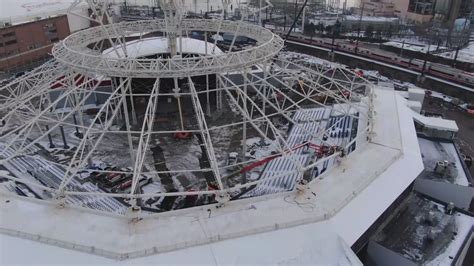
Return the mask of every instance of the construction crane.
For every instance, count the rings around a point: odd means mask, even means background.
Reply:
[[[248,172],[273,160],[291,152],[301,148],[306,147],[314,149],[317,157],[320,158],[334,154],[336,151],[340,151],[341,147],[337,146],[319,145],[310,142],[309,140],[305,142],[297,145],[281,153],[269,156],[243,167],[227,176],[223,177],[223,179],[233,178],[234,177]],[[215,190],[214,185],[212,184],[208,184],[210,190]]]

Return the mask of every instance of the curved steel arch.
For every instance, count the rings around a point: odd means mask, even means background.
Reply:
[[[128,34],[158,31],[167,32],[165,20],[139,21],[105,25],[88,29],[73,34],[54,46],[52,53],[57,60],[81,71],[118,77],[165,78],[202,75],[238,71],[266,61],[277,55],[284,45],[283,40],[277,35],[262,27],[248,24],[230,21],[217,21],[202,19],[184,19],[181,23],[181,29],[211,32],[234,32],[238,31],[238,35],[247,37],[258,41],[256,46],[236,52],[227,52],[223,54],[211,54],[190,58],[179,57],[150,59],[130,58],[112,58],[102,55],[99,51],[88,48],[88,46],[104,39],[107,31],[107,38],[113,39],[122,38]]]

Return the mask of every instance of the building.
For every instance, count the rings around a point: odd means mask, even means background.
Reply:
[[[400,0],[398,1],[394,1],[396,15],[406,22],[411,23],[425,23],[435,19],[439,21],[447,23],[448,26],[451,26],[457,18],[469,16],[469,15],[472,10],[472,0]]]
[[[355,14],[360,14],[363,10],[363,15],[366,16],[380,16],[391,17],[395,15],[395,6],[393,2],[393,0],[364,0],[360,3],[363,8],[353,8],[352,11]]]
[[[434,6],[437,1],[431,0],[401,0],[394,2],[395,6],[395,14],[405,22],[418,24],[419,23],[424,23],[428,22],[432,20],[434,15]]]
[[[5,71],[40,60],[48,56],[54,43],[67,37],[70,33],[70,30],[66,14],[57,17],[42,19],[36,21],[28,22],[11,26],[0,28],[0,71]]]
[[[57,42],[67,37],[71,33],[89,27],[90,23],[77,15],[67,14],[67,8],[75,1],[69,0],[65,0],[34,2],[23,0],[2,0],[0,4],[0,72],[9,71],[11,72],[20,71],[22,66],[29,65],[36,62],[40,62],[49,57],[52,46]],[[73,10],[80,15],[87,15],[88,10],[85,5],[81,5]]]

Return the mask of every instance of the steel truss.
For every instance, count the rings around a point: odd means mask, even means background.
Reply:
[[[365,142],[372,129],[372,94],[370,85],[352,72],[341,68],[306,68],[278,56],[284,42],[271,32],[258,26],[224,20],[182,19],[173,12],[172,0],[168,7],[180,22],[170,27],[170,20],[140,21],[105,25],[104,21],[110,20],[108,2],[87,1],[92,7],[91,19],[100,26],[75,33],[53,48],[54,59],[8,84],[0,89],[0,112],[2,124],[0,128],[0,163],[15,172],[16,176],[0,174],[12,182],[2,182],[3,187],[12,186],[16,181],[53,194],[47,199],[63,206],[69,206],[68,199],[75,197],[101,197],[126,199],[134,210],[140,210],[140,200],[163,196],[217,195],[221,197],[257,186],[262,183],[289,174],[283,171],[264,180],[248,180],[244,174],[240,182],[231,184],[229,178],[232,169],[245,167],[259,162],[262,158],[246,158],[248,136],[259,137],[263,142],[272,144],[273,153],[291,161],[301,179],[305,172],[331,159],[347,154],[352,144]],[[221,55],[209,51],[204,55],[186,58],[176,56],[169,59],[144,59],[128,57],[124,37],[131,33],[151,32],[160,31],[179,39],[185,31],[230,32],[257,40],[257,45],[237,52],[232,51],[233,40],[230,48]],[[340,120],[347,117],[365,123],[352,141],[344,141],[335,153],[305,165],[294,157],[296,150],[288,142],[287,133],[276,124],[276,119],[300,129],[313,141],[326,146],[334,145],[325,138],[339,122],[315,132],[307,129],[293,117],[295,113],[310,107],[326,109]],[[184,167],[173,167],[173,161],[156,161],[151,155],[150,149],[176,133],[198,135],[203,148],[198,156],[208,158],[208,165],[189,164]],[[210,175],[218,186],[213,190],[208,189],[168,191],[164,189],[152,193],[141,191],[140,182],[144,176],[154,180],[185,175]],[[98,173],[132,175],[129,192],[76,189],[78,185],[73,185],[82,173],[94,171]],[[38,161],[54,170],[60,182],[52,185],[35,181],[34,174],[24,170],[30,161]],[[222,157],[231,151],[221,137],[223,131],[242,136],[238,150],[241,160],[228,164],[222,164]],[[176,125],[165,125],[159,111],[164,100],[178,108]],[[70,153],[68,160],[58,160],[40,154],[54,151],[52,145]],[[122,57],[112,58],[102,54],[97,43],[105,41]],[[145,91],[136,91],[132,81],[137,78],[151,79],[154,83]],[[90,169],[104,158],[111,158],[121,167]],[[173,78],[172,91],[164,89],[165,79]],[[195,79],[205,75],[206,84],[197,84]],[[225,113],[234,113],[227,119],[217,119]],[[313,117],[303,113],[305,121],[315,121]],[[210,75],[215,76],[215,84],[210,84]],[[167,166],[158,169],[152,164],[163,164]],[[124,146],[116,151],[117,144]],[[166,150],[170,155],[176,151]],[[181,105],[187,101],[191,105]]]

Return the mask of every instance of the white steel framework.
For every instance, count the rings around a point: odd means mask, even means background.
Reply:
[[[87,1],[93,11],[91,17],[99,26],[73,34],[53,47],[53,60],[2,87],[0,91],[0,148],[2,188],[21,195],[55,202],[61,206],[72,206],[143,217],[151,213],[215,203],[222,204],[229,200],[294,190],[297,182],[312,180],[350,153],[370,139],[372,132],[372,94],[370,85],[350,70],[332,67],[296,64],[279,54],[284,42],[269,30],[239,21],[186,19],[180,8],[180,1],[163,1],[166,17],[159,20],[104,24],[111,19],[107,1]],[[154,58],[136,58],[127,56],[126,45],[130,34],[139,33],[139,40],[145,39],[144,34],[157,33],[169,38],[169,56],[158,55]],[[204,42],[208,42],[208,35],[232,33],[234,37],[227,47],[213,39],[214,48],[202,54],[186,55],[176,49],[176,44],[192,32],[204,32]],[[286,176],[294,176],[288,184],[262,189]],[[255,44],[236,46],[236,36],[243,36],[253,40]],[[122,55],[118,58],[108,57],[101,52],[111,47]],[[271,166],[272,174],[263,174],[278,157],[286,166]],[[310,110],[316,110],[325,116],[312,118]],[[214,53],[217,46],[225,53]]]

